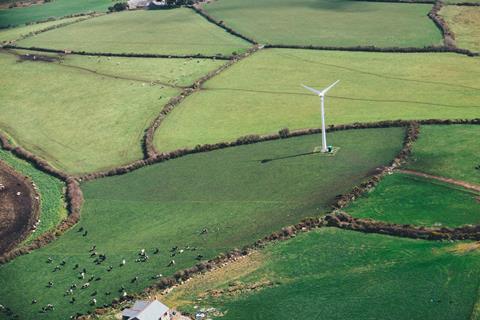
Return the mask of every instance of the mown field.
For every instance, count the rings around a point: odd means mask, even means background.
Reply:
[[[14,26],[21,25],[32,22],[41,21],[51,18],[59,18],[73,14],[93,12],[93,11],[100,12],[107,12],[108,7],[112,5],[112,1],[108,0],[84,0],[80,1],[70,0],[54,0],[54,1],[40,5],[36,5],[23,8],[16,8],[0,10],[0,27]]]
[[[374,45],[380,47],[420,47],[441,44],[441,35],[439,31],[426,15],[433,5],[427,4],[406,4],[336,0],[302,0],[298,1],[280,0],[229,0],[227,1],[213,1],[204,5],[207,12],[233,29],[262,43],[290,45],[343,46],[363,46]]]
[[[40,309],[48,303],[55,304],[55,311],[39,316],[51,319],[64,319],[76,312],[86,312],[94,307],[88,304],[94,296],[100,306],[121,295],[121,285],[128,292],[138,291],[154,281],[150,278],[156,274],[171,275],[177,270],[194,265],[199,254],[204,260],[233,248],[246,245],[286,225],[297,222],[305,217],[319,215],[328,211],[329,205],[336,195],[349,190],[377,167],[388,163],[400,149],[404,131],[401,127],[388,129],[372,129],[336,132],[330,135],[340,149],[334,157],[310,153],[320,140],[319,135],[314,135],[249,145],[193,155],[146,167],[124,175],[101,179],[82,184],[85,200],[80,223],[52,244],[0,266],[0,293],[2,304],[9,307],[23,319],[38,319]],[[96,250],[107,257],[105,262],[96,265],[88,250],[95,244]],[[68,303],[72,297],[63,295],[73,282],[79,287],[74,291],[75,304]],[[143,247],[151,258],[146,262],[134,262]],[[59,271],[52,271],[63,259],[66,265]],[[87,289],[79,289],[92,276],[91,286]],[[79,279],[79,273],[85,267],[87,272],[86,279]],[[177,255],[173,257],[169,249],[178,245]],[[173,266],[167,267],[172,258],[177,263]],[[46,287],[50,280],[54,283],[52,288]],[[38,299],[38,304],[31,304],[31,299]],[[54,260],[51,264],[47,263],[48,256]],[[125,267],[118,266],[126,258]],[[160,250],[159,254],[153,254],[156,247]],[[138,281],[130,282],[137,275]],[[109,264],[114,268],[107,272]]]
[[[215,319],[329,319],[470,319],[477,301],[480,258],[477,245],[466,243],[445,244],[440,242],[407,239],[328,228],[323,228],[298,236],[294,239],[272,245],[252,256],[186,283],[170,292],[162,301],[192,313],[213,306],[223,313],[222,317],[209,316]],[[258,286],[256,290],[246,290],[252,286]]]
[[[170,114],[157,132],[155,142],[158,149],[169,150],[185,146],[235,139],[240,136],[253,133],[261,134],[275,132],[284,127],[292,129],[320,126],[319,99],[299,85],[304,84],[319,88],[325,87],[338,79],[342,80],[326,97],[326,120],[328,124],[378,121],[392,119],[456,118],[477,118],[480,110],[478,76],[480,69],[479,59],[453,54],[397,54],[269,49],[258,52],[247,59],[241,61],[206,83],[204,90],[189,97]]]
[[[413,170],[449,178],[457,179],[473,183],[480,184],[480,169],[476,169],[480,164],[479,149],[480,151],[480,126],[476,125],[452,125],[448,126],[422,126],[420,136],[413,148],[413,153],[406,167]]]
[[[412,225],[457,227],[467,224],[480,224],[480,193],[466,190],[460,187],[432,180],[404,174],[394,174],[383,179],[374,190],[351,204],[345,211],[355,217],[362,218],[369,218],[382,221],[400,224],[412,224]]]
[[[3,76],[0,80],[0,95],[2,99],[0,106],[0,128],[12,136],[17,143],[51,162],[54,166],[72,173],[80,173],[99,170],[130,162],[142,157],[141,142],[144,131],[169,99],[180,92],[179,88],[171,87],[173,83],[186,84],[224,63],[211,60],[154,59],[100,58],[65,56],[62,63],[54,62],[50,63],[26,61],[19,63],[16,57],[0,51],[0,66]],[[131,70],[136,70],[134,75],[130,74]]]
[[[190,9],[183,8],[172,10],[135,11],[113,14],[100,17],[38,35],[19,42],[18,45],[62,49],[66,49],[93,52],[132,53],[149,54],[195,55],[194,54],[231,56],[234,52],[239,53],[244,51],[250,46],[248,42],[233,36],[221,29],[210,23]]]
[[[0,161],[4,162],[22,174],[30,178],[38,188],[41,203],[40,208],[40,218],[41,222],[38,225],[36,231],[29,236],[25,241],[32,240],[45,232],[53,228],[64,218],[65,218],[67,213],[65,208],[65,204],[63,200],[63,188],[65,187],[64,183],[57,179],[38,170],[28,163],[22,160],[17,158],[9,152],[0,149]]]
[[[480,7],[462,6],[455,6],[445,6],[440,13],[446,20],[449,26],[454,33],[457,46],[463,48],[476,52],[480,52]]]
[[[0,29],[0,42],[7,42],[16,40],[23,36],[25,36],[32,32],[37,32],[44,29],[61,24],[75,21],[85,19],[85,17],[75,17],[73,18],[68,18],[41,23],[24,26],[13,28],[4,29]]]

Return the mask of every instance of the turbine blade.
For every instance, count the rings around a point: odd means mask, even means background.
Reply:
[[[307,86],[302,84],[303,87],[308,90],[318,95],[321,95],[322,93],[322,92]]]
[[[338,83],[341,81],[339,80],[336,81],[332,84],[326,88],[322,91],[321,92],[320,94],[324,95],[325,94]]]

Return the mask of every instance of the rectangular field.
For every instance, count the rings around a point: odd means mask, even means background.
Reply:
[[[151,280],[156,274],[171,275],[177,271],[194,265],[200,260],[207,260],[223,252],[249,244],[285,226],[298,222],[305,217],[321,215],[326,212],[337,194],[346,192],[359,183],[377,167],[388,164],[400,149],[405,132],[403,128],[390,128],[334,132],[332,137],[341,149],[333,158],[310,153],[320,140],[318,134],[248,145],[192,155],[143,168],[124,175],[96,180],[82,184],[85,200],[80,223],[52,244],[0,266],[0,293],[2,304],[9,307],[23,319],[38,319],[39,309],[48,303],[55,303],[55,311],[47,313],[48,319],[66,319],[74,313],[92,310],[91,300],[94,296],[100,306],[123,294],[119,287],[124,286],[127,293],[137,292],[158,280]],[[96,264],[89,249],[97,244],[97,251],[107,256],[105,263]],[[135,262],[142,247],[151,258],[146,262]],[[70,303],[71,297],[63,294],[75,282],[75,304]],[[92,276],[99,281],[91,281],[88,289],[79,289]],[[52,271],[63,259],[67,262],[57,273]],[[86,279],[79,279],[80,272],[85,267],[87,271]],[[45,288],[50,280],[55,284],[52,288]],[[171,248],[175,246],[179,247],[173,256]],[[31,304],[31,299],[37,299],[39,304]],[[48,256],[54,260],[51,264],[47,263]],[[118,266],[126,258],[125,267]],[[168,266],[171,260],[175,261],[175,266]],[[155,254],[154,248],[159,248],[160,252]],[[139,281],[131,282],[137,275]],[[361,141],[369,141],[361,147]],[[114,270],[107,272],[109,265]]]
[[[296,129],[308,127],[320,127],[319,99],[300,85],[304,84],[321,89],[338,79],[342,80],[326,97],[326,120],[328,124],[339,124],[401,119],[456,118],[477,118],[480,113],[480,87],[477,76],[480,72],[480,59],[454,54],[405,54],[267,49],[256,53],[247,59],[241,61],[206,83],[203,90],[189,97],[170,114],[157,132],[155,142],[159,150],[171,150],[181,147],[235,139],[241,136],[254,133],[263,134],[275,132],[285,127]]]
[[[65,56],[60,61],[44,62],[39,60],[18,62],[14,55],[3,52],[0,55],[0,66],[3,76],[0,80],[0,95],[2,99],[0,106],[0,128],[13,137],[16,142],[37,155],[47,160],[57,167],[72,173],[81,173],[105,169],[142,158],[141,143],[144,131],[169,99],[181,91],[174,84],[186,84],[224,63],[211,60],[204,60],[117,58],[102,58]],[[134,76],[130,75],[130,70],[135,70]],[[31,56],[39,53],[30,52]]]
[[[58,29],[29,38],[19,42],[19,45],[29,47],[40,47],[58,49],[68,49],[77,51],[150,54],[191,55],[199,54],[208,55],[220,55],[227,56],[244,51],[250,46],[248,42],[233,36],[209,22],[189,9],[183,8],[171,10],[152,10],[148,11],[142,10],[107,15]]]
[[[368,46],[373,45],[379,47],[419,47],[441,44],[442,37],[439,31],[427,16],[432,4],[412,4],[333,0],[219,0],[210,2],[204,5],[207,12],[217,19],[238,32],[265,44],[332,46]]]
[[[451,5],[443,7],[440,13],[446,20],[449,26],[455,35],[455,40],[458,47],[468,49],[475,52],[480,52],[480,7],[466,6],[457,6]]]

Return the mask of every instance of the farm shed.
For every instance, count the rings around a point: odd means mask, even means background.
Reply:
[[[157,300],[151,301],[136,301],[132,308],[125,309],[122,313],[122,320],[168,320],[172,319],[172,314],[169,308]]]

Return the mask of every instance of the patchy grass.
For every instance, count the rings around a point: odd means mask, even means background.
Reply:
[[[73,22],[79,20],[85,19],[85,17],[75,17],[71,18],[68,18],[57,20],[25,26],[13,28],[5,29],[0,29],[0,42],[7,42],[16,40],[33,32],[37,32],[47,28],[65,23]]]
[[[253,257],[253,266],[248,268],[248,257],[237,262],[245,266],[246,274],[237,272],[236,262],[205,276],[199,281],[193,280],[173,290],[163,299],[182,310],[193,312],[213,306],[225,315],[217,319],[314,319],[320,315],[333,319],[468,319],[475,303],[479,278],[478,268],[480,261],[478,251],[458,253],[451,250],[457,245],[430,241],[405,239],[374,234],[367,234],[330,228],[323,228],[298,236],[294,239],[269,246]],[[212,295],[222,290],[228,292],[231,287],[255,283],[266,278],[276,286],[245,292],[239,295]],[[222,276],[216,277],[216,272]]]
[[[80,223],[55,242],[0,267],[0,293],[2,304],[8,306],[23,319],[37,319],[40,308],[48,303],[55,303],[56,310],[46,315],[49,319],[64,319],[77,312],[85,312],[93,308],[89,304],[94,294],[100,306],[120,295],[119,289],[123,284],[127,292],[137,292],[153,282],[151,277],[156,274],[171,275],[177,270],[194,265],[199,254],[208,260],[222,252],[247,245],[287,225],[295,223],[308,216],[321,215],[329,210],[329,206],[337,194],[346,192],[377,167],[388,163],[400,149],[404,132],[402,128],[356,130],[336,132],[329,136],[342,148],[334,157],[323,157],[317,154],[308,154],[320,140],[319,135],[314,135],[249,145],[193,155],[146,167],[124,175],[100,179],[82,184],[85,200]],[[81,286],[92,275],[102,278],[98,281],[91,281],[88,289],[75,289],[76,304],[69,304],[70,296],[62,296],[72,283]],[[98,252],[106,254],[107,258],[103,264],[96,265],[88,250],[95,244]],[[143,247],[150,256],[149,262],[134,262]],[[185,251],[173,257],[169,251],[174,245]],[[53,273],[53,268],[64,259],[67,264],[59,271]],[[78,279],[81,268],[87,268],[87,279]],[[49,280],[54,282],[53,288],[45,288]],[[124,267],[118,265],[124,257],[127,262]],[[167,267],[172,258],[176,263],[174,267]],[[45,262],[49,256],[55,261],[51,264]],[[277,159],[263,164],[261,159]],[[155,247],[161,249],[159,254],[152,253]],[[38,304],[30,304],[32,298],[38,299]],[[130,282],[135,276],[139,277],[137,283]],[[109,265],[113,266],[111,273],[106,270]],[[79,269],[74,270],[74,264],[79,264]],[[360,141],[368,141],[363,146]]]
[[[292,45],[341,46],[365,46],[374,45],[380,47],[419,47],[441,44],[441,34],[432,21],[428,19],[427,14],[432,5],[428,4],[406,4],[336,0],[299,0],[295,1],[285,0],[230,0],[226,1],[212,1],[204,5],[207,12],[233,29],[262,43]]]
[[[284,127],[295,129],[310,127],[320,127],[319,99],[301,87],[301,83],[318,88],[325,87],[338,79],[342,80],[326,97],[326,120],[328,124],[336,124],[397,119],[460,118],[475,118],[479,116],[480,104],[478,97],[480,90],[477,75],[480,71],[479,59],[453,54],[396,54],[269,49],[261,51],[235,65],[206,83],[204,90],[189,97],[170,114],[156,133],[155,143],[158,150],[171,150],[180,147],[235,139],[240,136],[255,133],[263,134],[275,132]]]
[[[152,10],[148,11],[142,10],[112,14],[92,19],[20,41],[19,45],[83,51],[97,52],[190,55],[196,54],[229,56],[244,51],[251,45],[245,41],[229,34],[204,19],[189,9],[183,8],[172,10]]]
[[[105,169],[132,161],[142,157],[141,142],[144,131],[169,99],[179,93],[180,89],[153,82],[157,81],[171,85],[175,83],[185,85],[204,73],[219,66],[219,63],[211,60],[199,60],[97,58],[66,56],[61,63],[53,63],[26,61],[19,63],[13,55],[0,52],[0,67],[4,75],[0,80],[0,95],[2,99],[0,106],[0,128],[7,132],[19,144],[49,161],[55,166],[72,173],[81,173]],[[134,76],[130,75],[131,70],[137,70]]]
[[[41,21],[52,18],[60,18],[68,15],[92,12],[106,12],[109,6],[113,4],[110,0],[84,0],[80,1],[70,0],[55,0],[48,3],[21,8],[16,8],[0,10],[0,27],[12,26],[16,26],[37,21]]]
[[[374,190],[351,204],[346,210],[352,216],[360,218],[367,218],[399,224],[408,224],[428,226],[437,226],[456,227],[467,224],[480,224],[480,205],[479,201],[480,193],[471,192],[456,186],[432,180],[404,174],[395,174],[385,177]]]
[[[418,171],[449,178],[457,179],[473,183],[480,184],[480,169],[476,168],[480,165],[480,161],[478,153],[480,149],[480,126],[476,125],[448,125],[444,126],[422,126],[420,136],[413,148],[413,154],[410,158],[410,162],[406,166],[407,168]]]
[[[444,6],[440,13],[445,18],[451,29],[454,32],[457,46],[463,48],[476,52],[480,52],[480,7],[462,6]]]
[[[28,177],[35,183],[38,188],[38,192],[40,195],[40,218],[41,222],[38,226],[36,232],[31,234],[24,242],[28,242],[38,237],[38,236],[55,227],[67,214],[64,201],[64,192],[63,190],[65,186],[63,182],[36,169],[29,163],[17,158],[9,152],[0,149],[0,159],[19,172]]]

